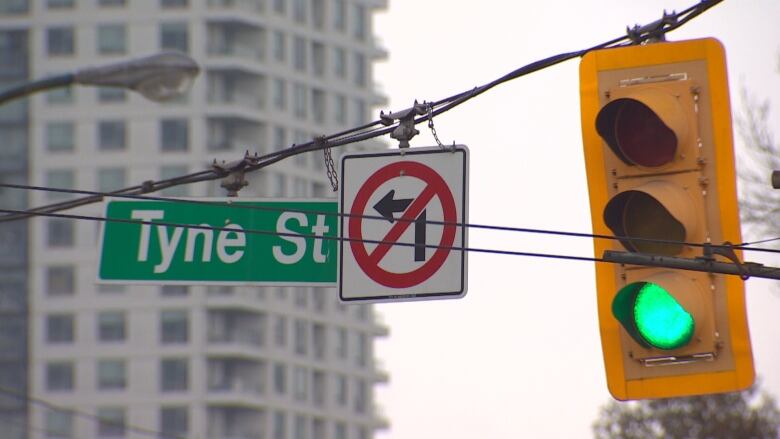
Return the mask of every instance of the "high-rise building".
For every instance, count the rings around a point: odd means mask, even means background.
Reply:
[[[0,223],[0,411],[0,438],[94,438],[177,437],[212,439],[367,439],[387,424],[373,404],[374,385],[387,379],[373,357],[373,339],[387,334],[369,306],[341,305],[333,289],[293,287],[120,286],[95,284],[99,222],[53,218]],[[107,191],[202,170],[214,160],[241,159],[245,150],[262,154],[364,123],[384,98],[376,91],[372,78],[373,62],[385,55],[373,37],[372,14],[387,6],[384,0],[4,0],[0,2],[0,87],[168,49],[187,53],[200,63],[202,71],[189,94],[163,105],[148,101],[138,94],[110,88],[71,87],[53,90],[0,106],[0,180],[49,187]],[[323,197],[332,194],[321,152],[296,156],[248,176],[249,185],[240,192],[241,197]],[[7,189],[0,189],[0,208],[21,209],[69,199],[68,194]],[[172,196],[225,196],[218,182],[171,188],[162,194]],[[74,212],[102,216],[101,206],[91,205]],[[371,142],[358,148],[382,147]]]

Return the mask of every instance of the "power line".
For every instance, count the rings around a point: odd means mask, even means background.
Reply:
[[[188,199],[141,195],[118,194],[72,189],[61,189],[38,186],[0,183],[0,187],[73,194],[84,194],[103,198],[108,196],[145,201],[160,201],[184,204],[205,205],[220,205],[230,209],[281,212],[292,212],[313,215],[336,216],[340,218],[355,218],[382,221],[388,221],[384,216],[345,213],[316,210],[241,204],[237,204],[228,201],[220,202],[207,199]],[[588,233],[508,226],[428,220],[427,224],[433,225],[461,227],[496,231],[537,234],[612,240],[675,245],[682,245],[701,248],[708,247],[728,247],[740,250],[773,253],[780,253],[780,250],[757,247],[753,247],[754,244],[780,240],[780,237],[758,241],[754,243],[724,244],[696,243],[676,240],[607,235]],[[143,222],[136,220],[115,219],[115,222],[123,222],[140,224],[159,225],[220,231],[234,229],[179,223]],[[36,215],[75,219],[81,219],[97,221],[112,221],[111,218],[69,215],[47,215],[42,213]],[[316,238],[312,235],[282,233],[274,231],[256,230],[249,233],[269,234],[273,235]],[[0,209],[0,212],[22,213],[22,210]],[[396,218],[400,222],[415,222],[411,219]],[[363,240],[364,242],[381,244],[385,242]],[[342,238],[349,242],[350,238]],[[430,248],[440,248],[435,245]]]
[[[486,84],[428,104],[431,108],[427,115],[412,119],[415,125],[449,110],[503,83],[583,55],[589,51],[640,43],[659,37],[665,33],[676,29],[723,0],[702,0],[678,14],[665,15],[663,20],[655,22],[625,36],[616,38],[586,49],[560,54],[530,63]],[[298,154],[359,142],[391,133],[398,126],[376,127],[383,124],[383,120],[379,119],[369,123],[318,139],[260,156],[254,156],[242,168],[242,172],[252,172]],[[128,194],[144,194],[171,187],[224,178],[230,175],[230,171],[215,168],[159,181],[147,181],[142,184],[112,192],[113,195]],[[42,206],[11,214],[0,216],[0,222],[17,220],[31,217],[36,213],[56,212],[101,201],[103,196],[89,196],[84,198]],[[244,157],[245,162],[251,157]]]

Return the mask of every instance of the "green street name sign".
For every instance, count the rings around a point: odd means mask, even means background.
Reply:
[[[200,199],[165,201],[108,199],[105,204],[105,221],[101,238],[98,283],[177,284],[304,285],[335,286],[337,281],[338,201],[329,199],[261,200],[211,199]]]

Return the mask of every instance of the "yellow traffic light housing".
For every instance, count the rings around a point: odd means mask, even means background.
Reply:
[[[594,51],[583,57],[580,67],[583,138],[594,234],[617,236],[617,240],[595,239],[594,245],[596,257],[608,250],[687,258],[702,256],[702,247],[690,244],[741,242],[740,235],[725,54],[718,40],[703,39],[679,42],[666,42]],[[746,317],[743,281],[737,276],[673,269],[619,264],[599,263],[596,267],[600,329],[609,391],[618,399],[660,398],[733,391],[750,386],[755,378]]]

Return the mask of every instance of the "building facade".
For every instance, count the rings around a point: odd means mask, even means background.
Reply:
[[[374,385],[388,379],[374,361],[373,339],[388,334],[369,306],[341,305],[333,289],[293,287],[121,286],[95,284],[99,222],[49,218],[0,224],[0,238],[8,250],[0,260],[0,438],[76,438],[171,437],[237,439],[367,439],[386,424],[372,402]],[[362,124],[383,100],[372,81],[372,63],[385,55],[373,38],[371,15],[386,7],[385,0],[4,0],[0,2],[0,78],[1,86],[166,50],[186,52],[201,64],[201,73],[188,95],[163,104],[151,103],[138,94],[117,89],[76,87],[51,90],[0,108],[0,151],[3,180],[49,187],[106,191],[203,170],[215,159],[230,161],[241,158],[246,150],[263,154]],[[322,153],[308,153],[291,158],[248,176],[249,185],[240,192],[241,197],[331,197]],[[0,190],[2,206],[19,209],[67,200],[71,195],[55,192]],[[170,188],[162,196],[225,196],[218,181]],[[101,206],[93,204],[70,212],[101,217]],[[354,148],[382,147],[368,143]]]

